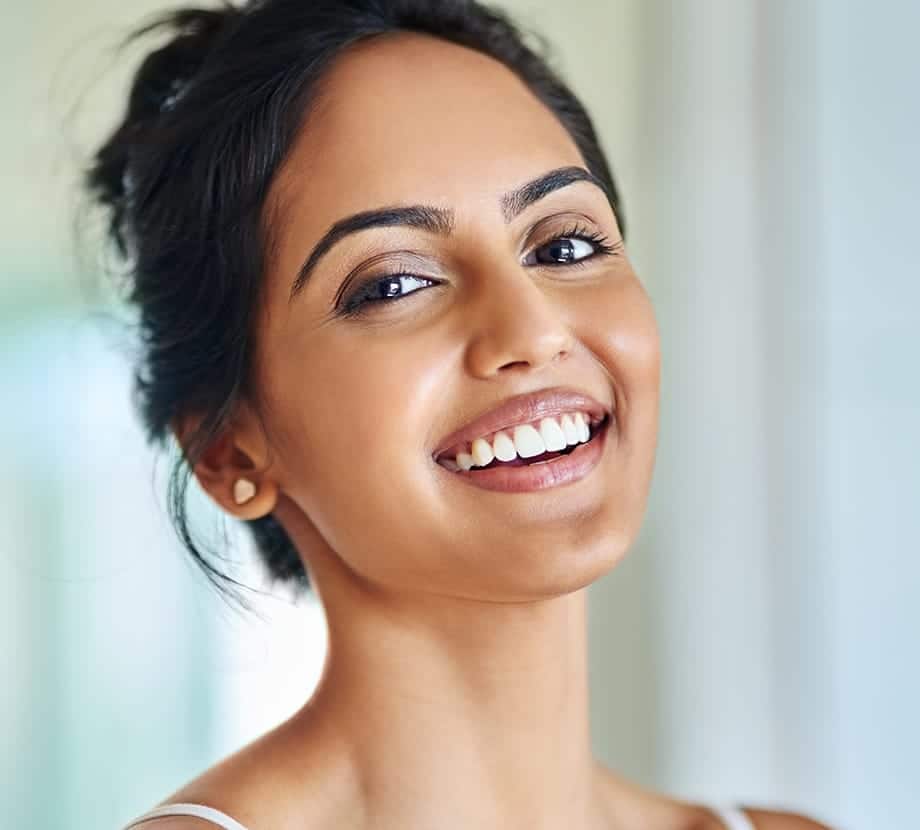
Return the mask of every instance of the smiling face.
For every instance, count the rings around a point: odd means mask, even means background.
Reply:
[[[421,35],[403,34],[366,41],[342,56],[326,77],[325,89],[270,192],[267,212],[277,241],[266,277],[266,296],[259,318],[256,384],[274,460],[265,474],[278,484],[289,517],[311,524],[330,552],[366,580],[392,589],[510,600],[564,593],[590,583],[612,566],[634,540],[642,521],[654,462],[658,418],[659,341],[652,307],[627,258],[613,211],[602,189],[584,172],[585,162],[564,127],[507,67],[475,51]],[[529,492],[500,492],[474,487],[436,463],[433,455],[447,437],[509,397],[559,386],[584,392],[615,412],[602,457],[587,476],[565,485]],[[331,227],[360,213],[329,241],[310,257]],[[310,273],[295,286],[307,260]],[[526,188],[541,178],[548,187]],[[313,552],[300,551],[309,566]]]

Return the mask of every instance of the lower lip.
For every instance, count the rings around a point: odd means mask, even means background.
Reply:
[[[576,482],[589,474],[599,462],[603,454],[609,432],[615,419],[610,415],[605,426],[588,442],[580,445],[570,453],[541,464],[515,467],[495,467],[488,469],[451,471],[439,464],[440,469],[450,475],[460,477],[464,482],[488,490],[506,492],[526,492],[548,489]]]

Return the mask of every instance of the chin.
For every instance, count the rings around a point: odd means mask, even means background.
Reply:
[[[536,556],[516,558],[517,565],[506,577],[513,587],[514,592],[522,597],[543,598],[566,595],[587,587],[611,572],[625,558],[633,541],[632,534],[617,533],[606,535],[601,539],[570,546],[551,555],[548,547],[543,547]],[[526,558],[527,566],[519,564]]]

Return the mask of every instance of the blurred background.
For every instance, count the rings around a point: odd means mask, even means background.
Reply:
[[[592,111],[625,198],[630,255],[657,308],[664,346],[659,454],[648,513],[640,538],[625,561],[589,590],[592,720],[598,757],[640,783],[687,798],[794,809],[846,830],[900,830],[917,825],[920,734],[920,274],[915,244],[920,208],[919,4],[908,0],[603,0],[568,3],[505,0],[520,21],[547,34],[557,49],[557,64]],[[170,460],[146,448],[129,401],[130,351],[92,287],[98,280],[93,250],[79,252],[74,241],[75,181],[89,150],[115,122],[141,49],[116,58],[113,47],[127,27],[165,4],[152,0],[4,0],[0,29],[3,131],[0,136],[0,366],[2,370],[0,524],[0,827],[35,830],[115,828],[298,708],[316,683],[325,648],[324,618],[315,603],[275,594],[252,599],[260,615],[237,614],[221,602],[175,541],[165,515],[163,487]],[[244,536],[228,525],[240,579],[261,585]],[[194,499],[198,525],[220,531],[220,517],[200,493]]]

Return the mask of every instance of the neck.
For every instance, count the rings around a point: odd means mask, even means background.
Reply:
[[[586,589],[547,600],[508,604],[435,596],[393,599],[363,592],[353,601],[345,601],[339,585],[326,605],[330,645],[322,679],[309,707],[315,717],[335,723],[350,747],[367,814],[375,817],[374,826],[459,828],[490,827],[566,828],[584,830],[602,827],[599,776],[590,743],[586,654]]]

